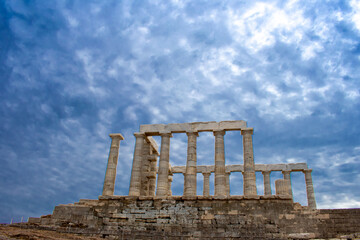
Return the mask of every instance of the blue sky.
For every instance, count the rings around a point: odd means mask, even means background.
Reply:
[[[305,162],[312,168],[316,199],[319,208],[339,208],[360,207],[360,92],[360,1],[353,1],[148,1],[35,1],[1,0],[0,6],[0,222],[19,221],[24,218],[50,214],[56,205],[75,202],[82,198],[96,199],[101,193],[110,144],[109,133],[122,133],[126,139],[121,142],[115,194],[127,196],[134,148],[134,132],[138,131],[140,124],[194,122],[201,121],[244,120],[254,129],[255,163],[282,163]],[[242,164],[242,144],[239,132],[228,132],[225,137],[227,164]],[[201,133],[198,139],[198,164],[213,164],[214,138],[210,133]],[[176,134],[171,140],[171,164],[186,165],[186,135]],[[292,175],[295,201],[306,204],[304,176],[300,173]],[[231,174],[231,194],[242,194],[241,174]],[[173,194],[182,195],[183,176],[174,175]],[[261,173],[257,179],[259,195],[263,193]],[[201,194],[202,176],[198,177],[198,194]],[[282,176],[277,173],[272,173],[271,182]]]

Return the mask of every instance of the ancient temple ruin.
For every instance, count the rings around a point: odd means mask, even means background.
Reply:
[[[264,189],[264,197],[272,197],[270,178],[271,172],[278,171],[282,172],[284,178],[276,180],[276,195],[288,196],[292,197],[291,177],[291,173],[296,171],[304,173],[305,178],[308,206],[312,209],[316,209],[316,204],[311,173],[312,170],[308,168],[306,163],[275,164],[255,164],[254,159],[252,138],[253,132],[253,128],[248,128],[245,121],[223,121],[219,122],[200,122],[173,124],[152,124],[140,126],[140,131],[134,134],[136,140],[129,191],[129,196],[155,196],[159,198],[168,197],[172,195],[171,190],[172,176],[175,172],[184,174],[184,186],[183,197],[188,198],[197,197],[197,173],[203,174],[203,197],[210,197],[210,175],[215,173],[214,198],[233,198],[230,195],[230,182],[229,177],[232,172],[241,172],[243,176],[243,181],[244,197],[257,197],[256,178],[255,172],[261,172],[263,175]],[[243,136],[243,164],[233,165],[225,165],[224,135],[227,131],[237,131]],[[103,196],[110,196],[114,195],[114,189],[116,174],[116,165],[119,151],[120,141],[125,139],[121,134],[110,134],[112,140],[107,169],[104,183]],[[197,166],[197,138],[201,132],[213,132],[215,145],[214,143],[215,150],[214,165],[202,166]],[[170,150],[170,140],[173,134],[186,134],[188,139],[186,166],[171,166],[169,162]],[[161,136],[161,140],[160,153],[157,144],[151,136]]]
[[[61,232],[67,232],[112,239],[309,239],[340,238],[355,239],[360,237],[360,209],[316,209],[316,204],[311,172],[306,163],[274,164],[255,164],[252,139],[253,129],[248,127],[245,121],[224,121],[220,122],[203,122],[172,124],[152,124],[140,126],[140,131],[134,134],[136,140],[128,196],[114,195],[116,172],[119,155],[120,142],[125,138],[120,134],[110,134],[111,144],[102,193],[97,199],[80,199],[78,203],[63,204],[56,206],[52,214],[30,219],[25,227],[46,229]],[[226,165],[225,159],[224,136],[227,131],[238,131],[243,137],[243,163],[239,158],[239,165]],[[197,138],[201,132],[213,132],[215,153],[213,165],[197,165]],[[170,166],[170,143],[172,134],[187,134],[187,158],[183,166]],[[302,206],[292,200],[291,172],[303,172],[305,178],[308,206]],[[231,195],[229,174],[240,171],[243,176],[243,195]],[[171,190],[172,174],[184,174],[183,196],[173,196]],[[264,194],[258,195],[256,184],[256,172],[261,172],[263,176]],[[270,174],[276,170],[284,175],[275,181],[275,194],[271,193]],[[203,195],[196,195],[197,173],[203,174]],[[214,196],[210,195],[210,175],[214,173]],[[161,136],[160,150],[153,136]]]

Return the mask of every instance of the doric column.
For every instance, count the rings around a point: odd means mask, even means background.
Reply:
[[[204,178],[203,187],[203,196],[207,196],[206,197],[210,196],[210,178],[211,172],[204,172],[202,173]]]
[[[116,169],[118,161],[118,160],[120,141],[125,139],[123,137],[121,134],[110,134],[111,139],[111,145],[108,160],[106,172],[104,182],[102,195],[107,196],[109,196],[114,195],[114,191],[116,175]]]
[[[291,171],[282,171],[283,177],[285,181],[286,179],[287,186],[288,184],[287,190],[288,188],[288,196],[289,194],[292,198],[293,197],[292,190],[291,181],[291,177],[290,175]]]
[[[171,187],[173,179],[173,177],[174,176],[170,175],[168,177],[168,190],[169,188],[168,192],[168,196],[172,196],[172,192]]]
[[[145,135],[144,133],[133,133],[136,138],[135,148],[134,153],[133,163],[131,175],[129,192],[129,196],[140,196],[141,184],[141,172],[142,168],[141,167],[143,156],[143,150]]]
[[[150,166],[149,181],[149,196],[155,196],[156,184],[156,182],[157,160],[158,155],[153,153],[148,158],[150,162]]]
[[[197,183],[196,178],[197,174],[196,161],[197,161],[196,154],[196,143],[198,135],[198,133],[196,132],[187,132],[188,139],[187,156],[186,170],[185,174],[184,183],[184,196],[196,196],[196,192],[197,188],[196,183]]]
[[[312,174],[311,176],[312,169],[305,169],[303,171],[305,175],[306,187],[308,203],[308,207],[312,209],[316,209],[316,203],[314,191],[312,179]]]
[[[159,165],[158,175],[157,186],[156,196],[162,197],[166,197],[168,194],[169,186],[168,181],[169,169],[170,141],[170,137],[173,137],[172,136],[171,132],[163,132],[165,133],[160,133],[161,137],[161,147]]]
[[[285,197],[289,196],[290,197],[288,189],[288,184],[286,180],[284,179],[277,179],[275,182],[276,195],[279,196],[287,196]]]
[[[231,172],[226,172],[225,175],[226,189],[226,195],[229,196],[230,196],[230,176]]]
[[[272,195],[271,188],[270,179],[270,175],[271,171],[262,171],[264,182],[264,195],[267,196]]]
[[[219,131],[214,131],[213,133],[215,137],[215,196],[226,196],[226,192],[225,169],[225,157],[224,142],[224,138],[225,132],[226,131],[223,130]]]
[[[255,167],[253,150],[253,146],[252,139],[253,130],[252,128],[248,128],[246,129],[241,129],[241,134],[243,137],[243,144],[244,166],[243,180],[244,188],[244,196],[257,195],[256,182]]]
[[[144,141],[143,150],[143,154],[141,168],[141,186],[140,195],[143,196],[148,196],[149,190],[149,178],[148,178],[150,167],[150,162],[148,158],[150,154],[151,148],[150,144],[145,140]]]

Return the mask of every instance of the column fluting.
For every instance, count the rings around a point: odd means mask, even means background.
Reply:
[[[141,186],[141,170],[142,170],[141,166],[143,158],[143,149],[145,138],[145,134],[143,133],[133,133],[136,138],[136,139],[133,162],[131,175],[129,192],[129,196],[140,196]]]
[[[219,130],[221,131],[214,131],[213,133],[215,137],[215,196],[226,196],[226,190],[225,169],[225,158],[224,139],[225,131],[223,130]]]
[[[197,176],[197,155],[196,151],[197,147],[197,141],[198,133],[196,132],[187,132],[188,139],[187,154],[187,159],[185,176],[184,181],[184,196],[196,196],[197,184],[196,178]]]
[[[207,196],[206,197],[210,196],[210,178],[211,172],[204,172],[202,173],[203,175],[204,180],[203,185],[203,196]]]
[[[270,175],[271,171],[262,171],[264,183],[264,195],[267,196],[268,196],[272,195],[271,188],[270,179]]]
[[[253,150],[253,146],[252,137],[253,131],[252,127],[247,129],[241,129],[241,134],[243,137],[243,145],[244,165],[243,180],[244,188],[243,186],[244,192],[244,196],[246,196],[257,195],[256,182],[255,167]]]
[[[307,194],[308,206],[308,207],[312,209],[316,209],[316,203],[314,190],[312,178],[311,171],[312,173],[312,169],[306,169],[304,170],[303,171],[305,175],[306,187]]]
[[[121,134],[110,134],[111,140],[111,145],[108,159],[107,168],[106,170],[104,182],[102,195],[106,196],[110,196],[114,195],[114,191],[116,176],[116,170],[118,161],[120,142],[120,141],[125,139],[124,138]]]
[[[169,166],[170,146],[170,139],[173,135],[169,132],[165,132],[167,133],[160,133],[161,137],[161,147],[159,165],[158,175],[157,186],[156,196],[162,197],[166,197],[168,195],[169,187],[168,181],[169,171]]]
[[[286,184],[288,185],[287,190],[288,188],[288,195],[292,197],[293,197],[292,189],[291,180],[291,171],[285,170],[287,171],[282,171],[283,177],[285,181],[286,179]]]

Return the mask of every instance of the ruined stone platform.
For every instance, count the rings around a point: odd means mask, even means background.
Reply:
[[[167,198],[116,196],[102,196],[97,200],[82,199],[77,203],[56,206],[52,215],[43,216],[39,218],[30,218],[28,227],[55,230],[59,232],[68,232],[114,239],[312,239],[317,238],[324,239],[344,236],[349,239],[355,239],[355,233],[360,231],[360,209],[340,209],[314,210],[293,202],[291,198],[278,196],[272,196],[266,197],[262,196],[246,197],[242,196],[220,197],[197,197],[187,198],[180,196],[172,196]]]

